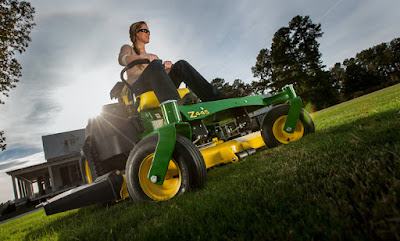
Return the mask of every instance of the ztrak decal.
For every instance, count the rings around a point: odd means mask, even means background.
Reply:
[[[196,117],[203,115],[207,115],[211,113],[207,110],[204,110],[202,111],[199,112],[199,111],[194,112],[196,111],[191,111],[187,112],[190,116],[190,118],[198,118]]]

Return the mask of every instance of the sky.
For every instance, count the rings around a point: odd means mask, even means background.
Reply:
[[[250,68],[255,65],[257,55],[261,49],[271,47],[273,35],[281,27],[288,26],[289,21],[296,15],[309,16],[314,23],[321,23],[323,35],[319,40],[323,63],[328,70],[336,63],[355,56],[360,51],[391,40],[400,36],[400,25],[395,23],[399,20],[400,1],[396,0],[260,0],[149,0],[145,1],[131,0],[127,1],[111,0],[71,0],[67,1],[47,0],[31,0],[31,4],[36,8],[35,21],[36,25],[31,34],[32,41],[26,51],[16,57],[23,67],[22,76],[16,88],[10,91],[10,98],[2,98],[7,104],[0,106],[0,130],[4,130],[7,140],[7,150],[0,153],[0,203],[14,198],[10,176],[4,172],[35,164],[45,162],[41,136],[85,128],[88,119],[100,113],[101,106],[114,102],[109,98],[109,93],[115,83],[119,81],[119,74],[122,69],[117,60],[121,46],[130,43],[128,32],[131,23],[143,20],[147,22],[151,32],[150,42],[146,47],[147,52],[156,54],[159,58],[175,62],[183,58],[193,65],[209,82],[215,78],[222,78],[231,83],[237,78],[249,83],[255,79]]]

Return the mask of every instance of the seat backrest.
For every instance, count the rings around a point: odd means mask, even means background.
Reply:
[[[126,85],[125,85],[122,90],[120,94],[122,102],[127,106],[133,103],[132,96],[131,92],[130,91]]]
[[[135,98],[140,98],[140,103],[138,109],[139,112],[146,109],[158,108],[160,104],[156,96],[153,91],[148,91]],[[190,89],[184,88],[180,89],[178,89],[178,92],[181,98],[191,91],[188,90]]]

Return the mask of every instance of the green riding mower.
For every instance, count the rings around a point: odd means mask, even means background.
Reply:
[[[301,98],[297,96],[292,86],[285,86],[280,93],[273,95],[258,95],[178,106],[176,100],[167,101],[160,104],[152,91],[135,97],[124,77],[124,73],[135,65],[148,63],[148,60],[138,60],[131,63],[122,70],[117,95],[112,93],[112,97],[118,98],[119,102],[104,106],[100,116],[90,120],[86,129],[86,137],[81,160],[82,175],[87,184],[76,188],[54,197],[43,204],[47,215],[98,203],[103,203],[123,200],[129,197],[136,202],[148,200],[162,201],[168,200],[189,190],[202,187],[206,183],[207,169],[219,165],[237,161],[254,153],[263,146],[272,147],[293,142],[314,131],[314,124],[308,112],[303,109]],[[181,98],[189,93],[189,89],[178,89]]]

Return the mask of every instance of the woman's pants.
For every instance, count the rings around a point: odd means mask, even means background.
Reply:
[[[139,95],[148,91],[154,91],[160,103],[169,100],[179,100],[180,98],[177,89],[183,81],[202,101],[211,101],[221,99],[222,93],[214,86],[213,86],[198,73],[188,62],[181,60],[175,63],[169,73],[167,74],[161,60],[153,60],[146,68],[136,82],[132,85],[135,95]]]

